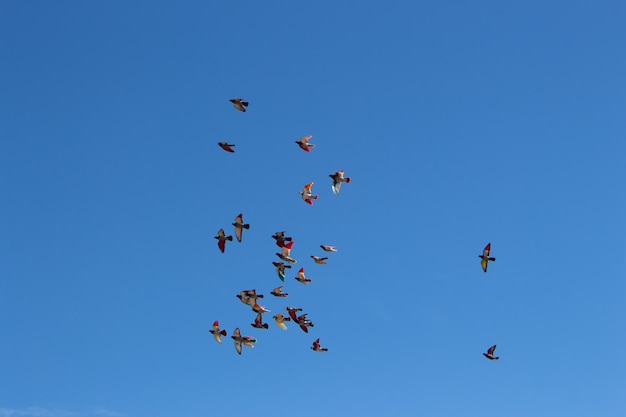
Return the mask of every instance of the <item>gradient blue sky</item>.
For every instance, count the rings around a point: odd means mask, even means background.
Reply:
[[[626,122],[626,4],[621,1],[430,2],[258,1],[1,1],[0,12],[0,417],[198,417],[224,415],[322,416],[626,416],[626,256]],[[314,282],[306,288],[293,280],[297,267],[286,275],[287,300],[271,298],[269,291],[280,283],[271,264],[277,249],[270,235],[285,229],[295,242],[292,254]],[[215,319],[231,334],[235,326],[258,338],[257,346],[237,356],[230,339],[218,346],[207,331]],[[283,333],[269,317],[288,305],[303,307],[315,324],[308,336],[292,325]],[[234,297],[248,287],[265,294],[270,330],[251,329],[254,314]],[[212,236],[222,227],[228,230],[238,212],[252,225],[241,243],[229,242],[223,255]],[[333,197],[328,174],[343,168],[353,181]],[[322,243],[339,247],[326,266],[314,265],[310,259]],[[497,260],[484,275],[477,256],[488,241]],[[310,208],[296,194],[311,180],[320,199]],[[292,142],[310,133],[317,148],[307,155]],[[247,114],[236,112],[227,100],[239,96],[251,101]],[[495,343],[501,361],[489,362],[480,354]],[[317,336],[330,351],[321,355],[308,349]],[[224,152],[215,143],[226,140],[237,144],[235,155]]]

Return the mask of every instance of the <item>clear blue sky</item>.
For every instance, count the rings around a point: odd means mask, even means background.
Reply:
[[[272,416],[586,417],[626,415],[626,191],[626,24],[626,4],[622,1],[429,2],[147,1],[2,1],[0,11],[0,417],[193,417],[241,415]],[[305,287],[294,280],[297,267],[287,272],[285,300],[268,295],[280,283],[272,265],[277,249],[270,235],[284,229],[295,240],[292,255],[313,282]],[[287,332],[276,328],[270,317],[288,305],[302,307],[316,326],[306,335],[291,323]],[[234,296],[249,287],[265,294],[269,330],[252,329],[254,314]],[[220,227],[227,230],[239,212],[251,226],[241,243],[229,242],[223,255],[212,238]],[[259,341],[237,356],[230,335],[236,326]],[[332,196],[328,174],[343,169],[353,180]],[[322,254],[319,244],[337,245],[327,265],[315,265],[308,256]],[[477,256],[489,241],[496,260],[484,274]],[[230,333],[220,346],[207,331],[215,319]],[[319,199],[309,207],[297,193],[310,180]],[[313,134],[314,152],[302,152],[293,141]],[[239,96],[251,102],[246,113],[237,112],[227,100]],[[501,360],[488,362],[481,354],[494,343]],[[317,354],[308,349],[317,336],[330,352]],[[236,143],[236,154],[225,153],[216,145],[220,140]]]

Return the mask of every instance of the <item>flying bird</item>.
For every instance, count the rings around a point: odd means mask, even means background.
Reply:
[[[235,98],[230,100],[229,100],[237,110],[244,112],[246,112],[245,106],[246,107],[247,107],[249,103],[244,101],[240,98]]]
[[[310,349],[311,349],[316,352],[325,352],[329,350],[326,348],[322,348],[320,344],[320,338],[317,338],[313,343]]]
[[[290,307],[289,306],[285,308],[288,312],[289,315],[292,320],[296,322],[298,321],[298,318],[295,312],[302,311],[302,308],[298,308]]]
[[[314,148],[315,146],[314,144],[308,143],[309,141],[312,137],[311,135],[300,138],[298,141],[294,142],[303,150],[310,153],[310,149]]]
[[[288,293],[282,293],[282,287],[284,286],[278,286],[280,287],[276,287],[273,291],[269,292],[276,297],[287,297],[288,295]]]
[[[284,231],[280,231],[271,236],[276,240],[276,244],[280,247],[282,247],[285,241],[292,241],[292,238],[290,237],[286,237]]]
[[[297,281],[305,285],[313,281],[310,279],[305,278],[304,270],[303,266],[298,272],[296,277],[295,278]]]
[[[261,298],[265,297],[261,294],[257,294],[254,288],[251,290],[244,290],[239,293],[239,294],[235,296],[240,299],[241,302],[252,307],[256,304],[257,304],[257,298]]]
[[[478,256],[481,260],[481,266],[482,268],[485,273],[487,272],[488,262],[490,261],[494,261],[497,259],[493,257],[490,257],[490,244],[489,242],[483,250],[483,254]]]
[[[253,348],[254,348],[254,345],[252,345],[258,341],[251,336],[243,336],[242,339],[242,344],[248,347]]]
[[[259,313],[264,314],[262,313],[270,312],[270,310],[265,309],[265,307],[260,305],[257,303],[256,303],[252,306],[252,310],[256,313]]]
[[[332,190],[335,195],[338,195],[339,192],[341,187],[342,182],[349,183],[351,181],[350,177],[344,177],[344,171],[338,171],[333,174],[328,175],[333,181],[331,186]]]
[[[336,250],[335,246],[324,245],[320,245],[320,246],[324,251],[329,252],[337,252],[337,248]]]
[[[226,336],[227,334],[228,333],[224,330],[220,330],[219,326],[219,322],[216,320],[213,324],[212,329],[208,331],[212,334],[216,341],[220,344],[222,343],[221,336]]]
[[[309,205],[313,205],[312,199],[313,200],[317,200],[318,196],[312,194],[311,189],[314,182],[309,182],[311,183],[306,184],[299,193],[304,201]]]
[[[289,321],[291,321],[292,320],[288,317],[284,317],[283,314],[277,314],[273,316],[274,321],[275,319],[275,324],[283,330],[287,330],[287,328],[284,322]]]
[[[218,142],[218,145],[224,150],[228,152],[232,153],[236,152],[231,148],[235,146],[234,144],[229,144],[226,142]]]
[[[326,262],[325,261],[329,258],[325,257],[321,257],[313,255],[311,255],[311,257],[317,265],[318,264],[326,264]]]
[[[488,349],[487,353],[483,353],[483,355],[487,358],[491,360],[497,360],[500,358],[493,355],[496,348],[496,345],[494,345]]]
[[[277,274],[281,281],[284,281],[285,277],[285,268],[291,268],[291,265],[286,265],[282,262],[272,262],[276,269]]]
[[[218,246],[221,252],[224,253],[225,249],[225,243],[228,239],[228,241],[232,241],[232,236],[230,235],[226,236],[223,229],[221,229],[216,233],[218,234],[214,238],[218,240]]]
[[[308,333],[308,327],[314,327],[314,325],[311,321],[306,318],[307,314],[305,312],[305,314],[298,316],[296,322],[305,333]]]
[[[260,329],[268,329],[268,324],[262,322],[262,313],[259,312],[256,317],[255,320],[255,322],[251,324],[252,327]]]
[[[235,219],[233,225],[235,229],[234,230],[235,236],[238,242],[242,242],[242,233],[243,229],[249,229],[251,225],[247,224],[244,224],[242,218],[242,214],[239,214]]]
[[[281,249],[281,253],[276,253],[277,256],[282,260],[291,263],[296,263],[298,262],[294,259],[290,257],[290,252],[294,242],[292,241],[286,244],[282,244]]]
[[[242,345],[243,337],[241,336],[239,328],[236,328],[233,332],[232,336],[231,337],[234,341],[235,348],[238,354],[241,355],[242,349]]]

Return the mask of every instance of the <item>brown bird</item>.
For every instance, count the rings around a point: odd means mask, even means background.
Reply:
[[[313,343],[310,349],[311,349],[316,352],[325,352],[329,350],[326,348],[322,348],[320,344],[320,338],[317,338]]]
[[[255,320],[255,322],[251,324],[252,327],[260,329],[268,329],[268,327],[269,327],[267,323],[264,324],[262,321],[262,313],[259,312],[256,317]]]
[[[242,233],[243,229],[249,229],[251,225],[247,224],[244,224],[242,218],[242,214],[239,214],[235,219],[233,225],[235,229],[234,230],[235,236],[238,242],[242,242]]]
[[[282,260],[286,262],[292,263],[296,263],[298,262],[294,259],[290,257],[290,253],[291,249],[293,246],[294,242],[292,241],[290,242],[285,244],[283,243],[281,247],[281,253],[276,253],[277,256]]]
[[[325,261],[329,258],[325,257],[322,257],[311,255],[311,257],[317,265],[318,264],[326,264],[326,262]]]
[[[214,238],[218,240],[218,247],[223,254],[225,250],[225,243],[228,239],[228,241],[232,241],[232,236],[230,235],[226,236],[223,229],[220,229],[217,234]]]
[[[256,304],[257,304],[257,298],[261,298],[265,297],[261,294],[257,294],[254,288],[251,290],[244,290],[239,293],[236,297],[239,298],[241,302],[252,307]]]
[[[276,297],[287,297],[288,295],[288,293],[282,293],[282,287],[284,286],[278,286],[280,287],[276,287],[273,291],[269,292]]]
[[[305,285],[313,281],[312,280],[305,278],[304,270],[303,266],[298,272],[296,277],[295,278],[297,281]]]
[[[487,358],[491,360],[497,360],[500,358],[493,355],[496,348],[496,345],[494,345],[488,349],[487,353],[483,353],[483,355]]]
[[[218,145],[224,150],[228,152],[232,153],[236,152],[231,148],[235,146],[234,144],[229,144],[226,142],[218,142]]]
[[[335,246],[324,245],[320,245],[320,246],[324,251],[329,252],[337,252],[337,248],[336,250]]]
[[[497,259],[493,257],[490,257],[490,243],[488,243],[486,247],[483,250],[483,254],[478,256],[481,260],[481,266],[483,270],[486,274],[487,271],[488,263],[490,261],[494,261]]]
[[[292,320],[288,317],[284,317],[283,314],[277,314],[273,316],[273,317],[275,321],[275,324],[283,330],[287,330],[287,328],[284,322],[290,321]]]
[[[213,324],[212,329],[208,331],[212,334],[216,341],[220,344],[222,343],[221,336],[226,336],[227,334],[228,333],[224,330],[220,330],[219,326],[219,322],[216,320]]]
[[[302,330],[306,333],[308,333],[308,327],[314,327],[314,325],[311,321],[306,318],[307,314],[305,312],[305,314],[298,316],[296,321]]]
[[[249,103],[244,101],[240,98],[235,98],[230,100],[229,100],[237,110],[244,112],[246,112],[245,106],[246,107],[247,107]]]
[[[335,195],[338,195],[339,192],[341,187],[342,182],[349,183],[351,181],[350,177],[344,177],[344,171],[338,171],[333,174],[328,175],[333,181],[331,186],[332,190]]]
[[[315,146],[314,144],[308,143],[309,141],[312,137],[311,135],[300,138],[298,141],[294,142],[303,150],[310,153],[310,149],[314,148]]]
[[[282,248],[282,245],[283,247],[285,241],[292,241],[292,237],[286,237],[284,231],[280,231],[271,236],[276,240],[276,244],[280,247]]]

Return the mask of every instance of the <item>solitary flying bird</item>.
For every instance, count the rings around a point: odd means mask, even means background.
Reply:
[[[329,350],[326,348],[322,348],[320,344],[320,337],[313,342],[313,343],[311,347],[312,350],[316,352],[325,352]]]
[[[314,182],[309,182],[311,183],[306,184],[299,193],[304,201],[309,205],[313,205],[312,199],[313,200],[317,200],[318,196],[312,194],[311,189]]]
[[[312,137],[311,135],[300,138],[298,141],[294,142],[303,150],[310,153],[310,149],[314,148],[316,146],[313,144],[308,143],[308,142]]]
[[[493,355],[496,348],[496,345],[494,345],[488,349],[487,353],[483,353],[483,355],[487,358],[491,360],[497,360],[500,358]]]
[[[239,110],[243,112],[246,112],[246,109],[243,107],[247,107],[249,103],[244,101],[240,98],[236,98],[229,100],[237,110]]]
[[[336,250],[335,246],[325,245],[320,245],[320,246],[324,251],[329,252],[337,252],[337,248]]]
[[[487,271],[488,263],[490,261],[494,261],[497,259],[493,257],[490,257],[490,243],[488,243],[486,247],[483,250],[483,254],[478,256],[481,260],[481,266],[483,270],[486,274]]]
[[[310,256],[314,261],[315,263],[320,264],[326,264],[326,262],[325,261],[329,258],[325,257],[320,257],[318,256],[312,255]]]
[[[218,145],[224,150],[228,152],[232,153],[236,152],[231,148],[235,146],[234,144],[229,144],[226,142],[218,142]]]
[[[298,272],[296,277],[295,278],[297,281],[305,285],[313,281],[312,280],[305,278],[304,270],[303,266]]]
[[[221,252],[224,253],[225,249],[225,244],[226,240],[232,241],[232,236],[230,235],[226,236],[223,229],[220,229],[217,234],[214,238],[218,240],[218,246]]]
[[[234,219],[235,223],[232,223],[235,229],[234,231],[236,239],[240,242],[242,241],[242,230],[245,229],[249,229],[251,225],[247,224],[244,224],[242,218],[242,214],[240,214]]]
[[[338,195],[339,192],[341,187],[342,182],[349,183],[350,183],[351,179],[350,177],[344,177],[344,171],[338,171],[333,174],[328,175],[333,181],[331,186],[332,190],[335,195]]]

